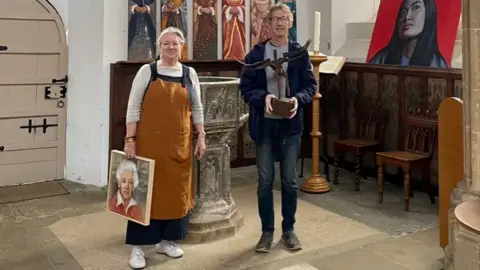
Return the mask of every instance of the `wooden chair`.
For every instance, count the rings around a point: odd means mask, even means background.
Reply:
[[[431,113],[427,110],[425,111],[409,109],[406,121],[407,128],[404,145],[405,151],[376,152],[376,160],[378,168],[377,184],[378,186],[378,199],[379,203],[383,203],[383,165],[389,165],[399,167],[402,169],[404,176],[404,210],[409,212],[409,202],[411,195],[411,188],[410,183],[412,167],[422,167],[422,179],[427,188],[431,203],[435,203],[435,199],[430,177],[430,168],[433,152],[437,137],[437,115]]]
[[[360,179],[362,172],[363,158],[366,153],[372,153],[375,158],[375,152],[379,150],[383,141],[385,125],[387,121],[387,112],[378,101],[374,103],[371,105],[364,103],[357,106],[358,118],[355,138],[337,140],[333,141],[334,153],[335,153],[334,172],[334,183],[336,186],[339,182],[339,161],[341,154],[348,153],[355,155],[355,169],[356,173],[355,186],[355,191],[360,191]]]

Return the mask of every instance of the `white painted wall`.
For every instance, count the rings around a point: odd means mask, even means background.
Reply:
[[[304,43],[309,38],[313,39],[314,23],[314,11],[321,11],[321,35],[320,39],[321,45],[321,51],[326,54],[334,54],[345,44],[347,37],[347,33],[346,24],[352,22],[363,22],[372,18],[377,11],[380,0],[304,0],[297,0],[297,25],[298,39],[300,43]]]
[[[306,42],[310,37],[313,41],[314,25],[315,20],[314,15],[315,11],[321,12],[320,51],[326,54],[330,54],[328,48],[328,43],[331,39],[331,2],[330,0],[311,0],[309,1],[297,0],[297,34],[298,42],[302,44]],[[312,43],[309,49],[313,49],[313,42]]]
[[[100,123],[99,128],[101,131],[101,142],[100,149],[102,150],[100,153],[90,152],[90,154],[96,154],[100,156],[100,161],[102,165],[100,169],[100,186],[108,184],[109,137],[110,137],[109,123],[110,111],[110,64],[120,61],[124,61],[128,59],[128,49],[126,45],[128,42],[128,18],[126,15],[128,11],[128,1],[110,0],[103,0],[104,4],[103,45],[102,72],[101,101],[102,104],[99,108]]]
[[[375,12],[379,11],[378,10],[379,5],[381,0],[374,0],[374,4]]]
[[[347,39],[347,33],[346,24],[350,22],[364,22],[371,18],[376,12],[380,0],[358,0],[354,1],[350,0],[332,0],[331,5],[331,31],[332,35],[331,40],[331,52],[334,54],[344,45]]]
[[[66,29],[68,29],[68,0],[47,0],[57,11],[61,18]]]
[[[127,60],[127,17],[128,1],[112,0],[71,0],[50,0],[60,15],[68,32],[68,51],[69,57],[68,74],[67,135],[66,179],[86,184],[101,186],[107,184],[109,131],[109,107],[110,63]]]

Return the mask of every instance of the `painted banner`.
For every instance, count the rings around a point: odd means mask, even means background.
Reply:
[[[223,59],[243,59],[246,54],[245,48],[246,50],[245,19],[245,0],[222,0],[222,18],[223,40]]]
[[[272,32],[271,26],[267,19],[272,2],[271,0],[251,0],[251,16],[250,39],[250,47],[253,48],[256,44],[264,41],[271,38]]]
[[[187,26],[187,1],[183,0],[163,0],[161,10],[161,31],[168,27],[175,27],[180,29],[183,33],[186,40],[181,56],[181,59],[184,60],[188,59],[188,49]]]
[[[156,56],[156,29],[155,25],[156,15],[156,0],[129,0],[129,8],[128,39],[128,60],[133,61],[152,61]]]
[[[372,64],[386,64],[408,66],[418,66],[446,68],[451,66],[452,56],[458,29],[461,10],[461,0],[383,0],[380,4],[371,40],[366,62]]]
[[[193,60],[217,60],[218,58],[217,54],[218,48],[217,35],[218,37],[217,22],[217,0],[195,0],[194,3],[193,33],[194,37],[193,52]]]

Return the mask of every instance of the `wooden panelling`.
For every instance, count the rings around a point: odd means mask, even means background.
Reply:
[[[346,137],[356,132],[355,101],[371,99],[380,99],[388,113],[389,120],[386,129],[385,150],[402,150],[405,131],[406,108],[411,107],[419,107],[436,111],[443,98],[461,95],[461,70],[455,69],[447,69],[408,67],[347,63],[339,76],[321,75],[320,90],[323,96],[321,100],[321,129],[324,136],[323,153],[329,160],[333,160],[333,140]],[[111,65],[110,149],[123,149],[123,143],[126,108],[131,85],[134,77],[139,68],[146,63],[120,62]],[[226,60],[218,61],[184,61],[186,65],[194,67],[199,75],[225,76],[240,75],[242,65],[236,61]],[[247,130],[244,126],[232,140],[232,151],[235,151],[232,167],[244,166],[254,164],[255,157],[253,144],[249,138]],[[311,108],[306,108],[304,114],[304,129],[302,151],[302,156],[309,157],[311,150],[310,132],[311,128]],[[373,168],[373,160],[366,160],[365,166]],[[436,166],[434,166],[432,179],[436,179]]]

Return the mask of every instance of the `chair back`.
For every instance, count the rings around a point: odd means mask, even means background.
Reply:
[[[427,110],[416,109],[410,108],[406,119],[406,124],[407,126],[404,147],[405,151],[413,152],[421,154],[425,154],[431,157],[437,140],[437,113],[432,113],[431,111]]]
[[[360,139],[376,141],[383,141],[384,135],[385,126],[387,122],[387,111],[380,102],[374,102],[370,103],[362,102],[357,105],[357,132],[356,137]]]

